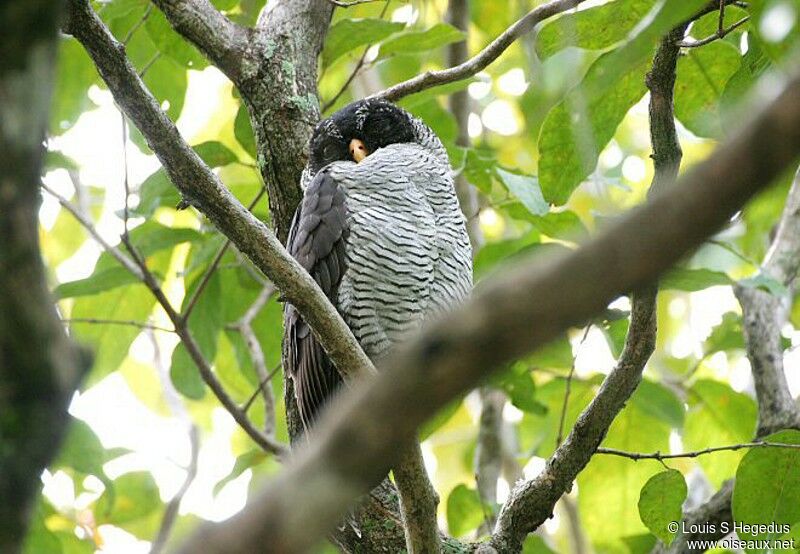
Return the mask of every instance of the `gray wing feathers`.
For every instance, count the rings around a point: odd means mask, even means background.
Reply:
[[[343,190],[327,171],[321,171],[310,183],[293,219],[287,244],[288,251],[311,275],[329,299],[334,301],[346,266],[345,243],[348,232],[346,198]],[[307,325],[293,306],[287,303],[284,314],[287,341],[285,345],[288,372],[295,381],[295,388],[299,411],[305,426],[309,427],[318,411],[324,403],[336,390],[341,382],[340,375]]]

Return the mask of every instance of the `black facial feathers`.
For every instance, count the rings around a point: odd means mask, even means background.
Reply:
[[[310,142],[309,165],[312,174],[316,174],[321,169],[332,162],[351,160],[349,145],[352,139],[362,140],[369,154],[388,145],[415,141],[415,132],[412,118],[406,111],[389,102],[381,100],[362,100],[350,104],[319,123],[315,129]]]

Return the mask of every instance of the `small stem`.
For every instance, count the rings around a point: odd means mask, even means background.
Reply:
[[[756,441],[752,442],[715,447],[710,447],[705,449],[673,454],[663,454],[659,452],[647,453],[640,453],[602,447],[596,450],[596,454],[602,454],[628,458],[637,461],[639,460],[650,459],[661,461],[670,459],[693,458],[712,453],[726,451],[734,451],[745,449],[769,447],[776,448],[800,449],[800,444],[794,444],[770,442],[766,441]]]

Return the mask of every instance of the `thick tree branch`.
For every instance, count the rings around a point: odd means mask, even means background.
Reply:
[[[249,63],[246,55],[251,40],[252,30],[238,25],[227,18],[218,11],[209,0],[152,0],[164,14],[174,29],[192,43],[210,60],[234,82],[239,79],[243,69],[243,65]]]
[[[372,365],[340,316],[307,273],[286,251],[270,230],[244,207],[224,186],[219,179],[187,144],[140,79],[116,41],[85,0],[69,0],[69,20],[64,28],[82,43],[92,58],[118,104],[138,127],[161,162],[173,183],[204,215],[265,273],[287,299],[298,308],[315,331],[325,329],[319,339],[336,365],[346,377],[374,372]]]
[[[437,71],[429,71],[408,80],[392,86],[385,90],[373,95],[373,97],[394,101],[414,93],[437,86],[465,79],[481,71],[494,61],[515,41],[532,30],[539,23],[555,15],[562,13],[579,5],[586,0],[553,0],[536,7],[512,25],[475,56],[456,66]]]
[[[393,469],[394,478],[398,490],[406,544],[407,554],[438,554],[441,550],[441,542],[436,513],[439,497],[428,477],[419,443],[414,439],[403,451]]]
[[[800,172],[798,172],[788,195],[777,233],[761,267],[762,274],[772,278],[787,287],[788,294],[777,296],[754,287],[736,286],[734,290],[742,307],[744,336],[757,396],[759,412],[757,436],[763,436],[785,428],[800,428],[800,412],[789,390],[783,363],[783,350],[781,344],[781,330],[787,319],[791,304],[793,285],[800,266]]]
[[[251,500],[247,508],[221,525],[205,524],[183,545],[182,552],[251,552],[268,543],[275,552],[302,552],[328,532],[353,500],[382,479],[403,444],[412,439],[418,426],[440,408],[503,364],[550,341],[571,326],[583,323],[621,294],[646,286],[726,223],[755,193],[764,188],[800,156],[800,77],[796,74],[767,108],[754,110],[758,115],[704,161],[683,175],[676,185],[655,196],[650,202],[628,214],[580,249],[542,264],[541,257],[525,259],[480,287],[469,302],[428,327],[387,359],[382,373],[341,395],[338,405],[318,423],[312,440],[301,448],[284,472]],[[654,315],[647,309],[633,315],[633,325],[645,325]],[[575,441],[584,440],[585,424],[579,424],[573,433]],[[627,346],[645,353],[646,343]]]
[[[90,365],[90,357],[67,338],[48,288],[39,245],[39,188],[55,63],[61,5],[50,1],[32,0],[28,2],[4,2],[0,7],[3,31],[0,35],[0,201],[0,359],[0,523],[0,552],[20,553],[41,485],[41,473],[57,453],[68,420],[67,407],[77,386]]]

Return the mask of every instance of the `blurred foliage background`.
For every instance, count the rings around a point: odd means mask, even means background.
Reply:
[[[210,393],[149,291],[113,260],[53,196],[45,192],[41,212],[41,241],[59,309],[72,335],[95,351],[95,367],[70,408],[74,419],[63,453],[45,474],[42,500],[28,543],[28,552],[147,552],[196,455],[196,474],[183,498],[172,540],[179,540],[199,519],[224,519],[243,507],[248,493],[280,467],[251,442]],[[681,17],[666,15],[677,3],[648,0],[591,1],[517,41],[485,71],[468,80],[407,97],[400,104],[423,119],[439,134],[451,154],[452,166],[479,190],[478,220],[485,241],[474,259],[477,285],[521,253],[572,249],[626,210],[644,201],[652,175],[645,80],[656,40]],[[752,202],[727,228],[663,280],[659,304],[658,345],[639,388],[608,433],[604,446],[639,452],[675,452],[746,442],[753,438],[757,411],[743,345],[741,313],[730,286],[739,281],[781,294],[781,285],[757,272],[790,184],[790,175]],[[175,306],[186,305],[222,247],[224,238],[193,210],[176,211],[180,197],[137,131],[123,121],[91,61],[76,41],[65,36],[61,41],[44,184],[75,206],[109,244],[119,242],[128,180],[131,236]],[[733,509],[738,520],[800,522],[800,484],[794,451],[722,452],[668,463],[670,472],[660,463],[596,455],[556,514],[526,544],[525,552],[646,552],[663,533],[663,523],[684,501],[695,506],[739,471],[736,495],[752,499]],[[246,206],[262,188],[248,116],[230,83],[170,27],[161,13],[145,0],[107,0],[92,2],[162,105],[197,151]],[[751,0],[746,7],[728,6],[725,24],[750,19],[724,37],[698,48],[685,48],[678,64],[675,107],[684,157],[682,171],[704,157],[740,122],[750,102],[775,92],[800,36],[800,4],[795,0]],[[587,329],[576,329],[534,356],[518,362],[487,385],[504,392],[504,474],[496,496],[501,503],[516,478],[535,475],[595,391],[621,351],[630,303],[623,297]],[[430,69],[446,67],[446,47],[466,35],[444,22],[448,4],[442,0],[389,1],[336,9],[320,64],[320,103],[326,115],[352,101]],[[258,391],[259,379],[240,323],[267,285],[249,262],[231,248],[226,250],[195,305],[189,324],[213,370],[237,403],[244,404]],[[454,536],[472,538],[485,532],[484,521],[499,508],[481,501],[476,489],[474,461],[481,405],[475,392],[447,408],[427,427],[423,450],[441,500],[442,525]],[[479,51],[538,2],[531,0],[470,0],[469,53]],[[281,307],[274,294],[251,316],[269,370],[280,365]],[[793,394],[800,394],[800,302],[795,300],[790,323],[784,330],[787,374]],[[447,108],[446,94],[466,88],[470,97],[469,147],[456,146],[458,124]],[[252,26],[264,0],[213,0],[232,19]],[[269,382],[277,402],[277,438],[287,441],[280,369]],[[716,11],[693,23],[688,40],[708,37],[717,31]],[[265,422],[264,398],[256,394],[248,413],[258,427]],[[791,486],[777,493],[770,487],[781,470]],[[268,200],[261,197],[252,210],[268,222]],[[562,426],[567,376],[575,369]],[[800,442],[800,433],[784,432],[783,442]],[[197,449],[189,438],[193,426],[200,430]],[[652,516],[653,497],[664,513]]]

